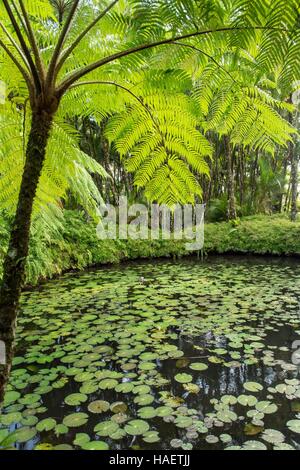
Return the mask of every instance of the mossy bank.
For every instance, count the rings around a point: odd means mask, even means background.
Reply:
[[[82,213],[66,211],[64,218],[56,228],[39,231],[35,231],[31,240],[30,254],[27,266],[27,284],[36,284],[41,278],[50,278],[63,272],[74,269],[79,270],[95,265],[117,263],[127,260],[190,256],[196,254],[187,252],[185,246],[186,242],[182,240],[99,240],[96,235],[96,228],[94,223],[86,220]],[[203,255],[229,253],[292,256],[300,256],[300,222],[292,223],[285,216],[252,216],[233,223],[222,222],[205,224],[205,242]],[[9,223],[2,218],[0,225],[0,261],[2,261],[6,249],[9,233]]]

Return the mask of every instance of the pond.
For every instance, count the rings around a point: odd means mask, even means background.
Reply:
[[[300,267],[297,260],[255,258],[219,257],[202,262],[196,259],[178,262],[164,261],[135,263],[63,276],[23,295],[22,310],[18,325],[18,343],[10,382],[0,423],[0,440],[2,448],[15,448],[24,450],[71,449],[97,450],[114,449],[300,449],[300,382],[299,378],[300,320]]]

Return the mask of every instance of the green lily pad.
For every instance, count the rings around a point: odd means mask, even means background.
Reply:
[[[67,396],[64,401],[65,401],[65,403],[71,406],[77,406],[87,401],[88,398],[87,395],[80,393],[75,393]]]
[[[148,394],[144,395],[137,395],[134,399],[134,403],[135,403],[141,406],[146,406],[152,404],[154,400],[154,398],[152,395]]]
[[[101,400],[97,400],[97,401],[92,402],[88,405],[88,409],[91,413],[95,414],[99,414],[107,412],[110,408],[110,406],[109,402]]]
[[[287,422],[287,426],[291,431],[295,433],[300,434],[300,419],[294,419]]]
[[[50,431],[54,429],[56,425],[56,423],[55,419],[51,418],[47,418],[39,422],[36,426],[37,431],[40,432],[46,431]]]
[[[36,429],[29,427],[22,427],[7,436],[1,443],[2,448],[3,447],[7,447],[15,443],[24,443],[29,441],[35,437],[37,433]]]
[[[284,442],[285,438],[285,437],[280,431],[272,429],[265,429],[261,437],[263,440],[272,444],[280,444]]]
[[[195,362],[189,365],[189,368],[195,371],[204,371],[208,369],[208,367],[205,363],[197,362],[199,363]]]
[[[86,424],[88,420],[88,415],[85,413],[72,413],[74,414],[67,415],[63,420],[63,424],[66,426],[71,428],[80,427]]]
[[[58,424],[57,426],[56,424],[55,430],[54,428],[55,434],[57,437],[63,435],[67,434],[69,431],[68,427],[63,424]]]
[[[189,383],[192,382],[193,378],[190,374],[182,373],[183,374],[178,374],[175,376],[175,380],[180,383],[183,384]]]
[[[89,442],[90,440],[90,438],[88,434],[84,433],[77,433],[74,441],[73,442],[74,445],[81,447],[85,444]]]
[[[86,443],[85,442],[82,446],[82,449],[90,451],[109,450],[109,448],[108,444],[102,441],[91,441]]]
[[[158,432],[156,431],[147,431],[143,436],[143,441],[147,443],[155,443],[160,441],[160,437]]]
[[[99,423],[94,429],[94,430],[98,436],[103,437],[108,437],[115,433],[119,428],[119,426],[116,422],[110,421],[106,421]]]
[[[108,379],[101,380],[99,384],[99,388],[102,390],[111,390],[115,388],[118,384],[118,382],[117,380],[108,378]]]
[[[228,409],[229,410],[222,410],[217,412],[217,419],[225,423],[230,423],[236,421],[238,418],[237,414],[234,412]]]
[[[162,417],[164,417],[172,415],[173,411],[173,409],[171,407],[167,406],[161,406],[156,409],[157,416]]]
[[[244,389],[251,392],[258,392],[263,390],[263,386],[260,384],[256,382],[245,382],[243,385]]]
[[[190,427],[193,423],[193,419],[191,417],[187,416],[179,416],[175,419],[174,423],[177,427],[182,428],[186,428]]]
[[[249,440],[250,441],[246,441],[243,445],[243,449],[246,450],[254,451],[261,450],[267,450],[267,448],[264,444],[259,441]]]
[[[240,395],[237,399],[238,403],[243,406],[247,406],[251,407],[255,405],[258,401],[256,397],[252,395]]]
[[[155,408],[148,406],[149,407],[144,407],[139,409],[138,412],[138,416],[143,419],[151,419],[157,416],[157,411]]]
[[[255,406],[257,411],[258,411],[265,414],[271,414],[275,413],[278,409],[277,405],[269,401],[259,401]]]
[[[6,407],[17,401],[20,397],[21,396],[19,392],[13,391],[10,391],[6,392],[4,400],[3,407]]]
[[[142,420],[132,420],[124,428],[127,434],[134,436],[142,435],[149,431],[150,426],[149,425],[146,421]]]
[[[133,391],[134,385],[130,382],[123,382],[125,383],[118,384],[115,388],[116,392],[121,393],[131,393],[129,392]]]

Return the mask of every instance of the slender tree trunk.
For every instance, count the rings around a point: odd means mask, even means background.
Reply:
[[[234,178],[233,169],[233,151],[228,137],[226,135],[225,140],[225,147],[227,163],[227,180],[228,202],[228,220],[235,220],[237,217],[236,209],[235,190]]]
[[[6,361],[0,361],[6,364],[0,364],[0,406],[3,400],[7,381],[9,377],[13,355],[17,314],[19,306],[20,295],[25,282],[25,274],[26,260],[28,255],[32,209],[35,196],[44,163],[47,143],[53,119],[53,115],[40,110],[33,110],[31,129],[27,145],[26,158],[16,213],[12,228],[9,245],[6,257],[4,261],[4,267],[3,278],[0,290],[0,340],[5,347]]]
[[[294,144],[291,144],[291,150],[290,154],[291,158],[291,213],[290,215],[291,221],[295,222],[297,218],[298,210],[297,206],[298,194],[298,157],[296,148]]]
[[[290,217],[291,221],[295,222],[297,218],[298,208],[297,210],[298,188],[298,160],[297,149],[294,142],[289,142],[289,159],[291,167],[290,182],[291,191],[290,195],[291,199],[291,208]],[[293,125],[297,126],[298,116],[298,112],[294,114],[289,113],[288,121]],[[289,98],[288,102],[291,103],[293,102],[292,95]]]

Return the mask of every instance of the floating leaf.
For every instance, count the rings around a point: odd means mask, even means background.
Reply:
[[[151,407],[143,407],[138,410],[138,414],[140,418],[145,419],[149,419],[153,418],[157,416],[157,411],[155,408]]]
[[[251,423],[247,423],[244,428],[244,431],[245,435],[250,436],[254,436],[261,433],[263,431],[263,427],[262,426],[258,426]]]
[[[99,423],[94,429],[94,430],[98,436],[105,437],[111,436],[114,433],[119,429],[119,425],[115,422],[111,421],[106,421]]]
[[[173,413],[173,409],[171,407],[165,406],[161,406],[156,409],[157,416],[161,417],[165,417],[171,415]]]
[[[6,392],[4,400],[3,407],[6,407],[13,403],[15,403],[20,397],[21,396],[19,392],[13,391],[9,391],[7,392]]]
[[[294,419],[287,422],[287,426],[291,431],[295,433],[300,434],[300,419]]]
[[[155,443],[160,441],[160,437],[158,432],[156,431],[147,431],[143,436],[143,441],[147,443]]]
[[[134,402],[141,406],[144,406],[149,405],[154,402],[154,397],[151,395],[139,395],[135,397]]]
[[[131,393],[129,392],[133,391],[134,385],[130,382],[123,382],[125,383],[118,384],[115,388],[116,392],[121,393]]]
[[[207,443],[211,444],[215,444],[219,442],[219,438],[217,436],[211,435],[207,435],[205,439]]]
[[[204,363],[198,362],[200,363],[194,362],[195,363],[191,363],[189,367],[191,367],[189,368],[195,371],[204,371],[208,369],[208,366]]]
[[[254,451],[259,450],[267,450],[267,448],[264,444],[259,441],[255,441],[249,440],[250,441],[246,441],[243,445],[243,449],[248,450]]]
[[[47,418],[39,422],[36,426],[37,431],[40,432],[46,431],[50,431],[55,428],[56,424],[56,423],[55,419],[51,418]]]
[[[82,447],[83,450],[94,451],[104,450],[108,450],[109,448],[108,444],[102,441],[91,441],[83,444]]]
[[[88,405],[88,409],[91,413],[98,414],[104,413],[108,411],[110,409],[110,405],[109,402],[101,400],[97,400],[97,401],[92,402]]]
[[[125,426],[125,430],[127,434],[135,436],[144,434],[148,431],[150,426],[149,425],[146,421],[140,420],[132,420]]]
[[[186,384],[187,383],[192,382],[193,378],[190,374],[182,373],[183,374],[178,374],[175,376],[175,380],[180,383],[182,384]]]
[[[272,444],[279,444],[284,442],[285,438],[285,437],[280,431],[272,429],[266,429],[263,433],[261,437],[263,440]]]
[[[73,443],[77,446],[82,447],[83,444],[85,444],[90,441],[90,438],[88,434],[82,433],[77,433],[75,439]]]
[[[217,418],[221,421],[225,423],[230,423],[237,420],[238,417],[237,414],[232,411],[228,409],[229,410],[222,410],[217,412]]]
[[[127,404],[123,402],[114,402],[110,407],[111,411],[115,414],[117,414],[122,413],[122,414],[126,413],[126,412],[128,408]]]
[[[101,381],[100,380],[99,387],[100,389],[105,390],[109,390],[113,389],[118,385],[118,381],[114,379],[105,379]]]
[[[261,401],[257,403],[256,406],[257,411],[258,411],[265,414],[271,414],[275,413],[278,409],[277,405],[268,401]]]
[[[239,404],[240,404],[243,406],[249,406],[251,407],[255,405],[258,401],[256,397],[251,395],[240,395],[237,400]]]
[[[85,413],[75,413],[66,416],[63,421],[63,423],[65,426],[73,428],[74,427],[78,427],[82,426],[86,424],[88,420],[88,415]]]
[[[87,395],[80,393],[75,393],[67,396],[64,401],[65,401],[65,403],[71,406],[77,406],[87,401],[88,398]]]
[[[258,392],[263,390],[263,386],[260,384],[256,382],[247,382],[243,384],[244,389],[251,392]]]
[[[29,427],[22,427],[7,436],[1,443],[2,448],[3,447],[7,447],[15,443],[24,443],[29,441],[35,437],[37,433],[36,429]]]
[[[175,420],[174,422],[177,427],[182,428],[186,428],[190,427],[193,423],[193,419],[191,417],[187,416],[178,416]]]

